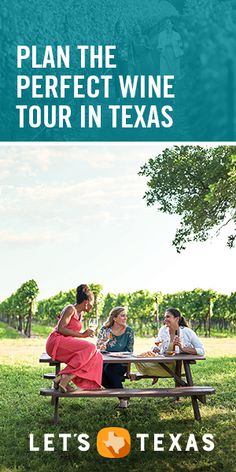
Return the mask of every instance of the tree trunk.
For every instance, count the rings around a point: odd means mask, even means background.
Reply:
[[[207,320],[208,314],[207,316],[204,320],[204,327],[205,337],[207,337]]]
[[[24,334],[27,335],[29,320],[29,317],[27,317],[26,325],[25,326],[24,330]]]
[[[156,319],[157,329],[157,333],[159,330],[159,311],[158,298],[156,298]]]
[[[18,330],[21,334],[23,331],[23,319],[22,315],[19,315],[18,320]]]
[[[212,316],[213,302],[211,298],[209,298],[209,305],[208,320],[208,334],[210,338],[211,336],[211,320]]]
[[[31,337],[31,333],[32,317],[32,303],[34,302],[31,302],[29,308],[28,316],[27,319],[24,331],[24,334],[30,338]]]
[[[32,337],[31,336],[32,320],[32,303],[31,301],[30,306],[28,320],[28,338]]]
[[[143,322],[139,323],[139,328],[141,338],[143,335],[143,323],[141,323]]]

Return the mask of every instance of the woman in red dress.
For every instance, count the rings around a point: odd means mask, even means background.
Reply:
[[[89,329],[81,333],[82,324],[81,319],[83,312],[88,312],[92,309],[94,302],[94,295],[87,285],[79,285],[76,291],[76,304],[67,306],[63,309],[58,323],[53,332],[49,335],[46,345],[46,352],[53,358],[68,365],[62,370],[61,370],[55,380],[55,387],[64,392],[71,391],[69,384],[71,380],[79,389],[97,389],[101,388],[103,361],[102,355],[97,349],[95,345],[83,338],[95,336],[93,330]]]

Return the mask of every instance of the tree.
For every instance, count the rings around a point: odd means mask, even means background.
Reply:
[[[236,237],[236,146],[219,146],[215,148],[210,148],[198,146],[175,146],[170,149],[166,149],[158,156],[149,160],[141,169],[139,174],[148,178],[148,189],[144,196],[148,206],[157,204],[159,210],[165,213],[180,215],[182,218],[172,243],[176,248],[178,252],[186,248],[187,243],[191,241],[205,241],[211,236],[213,228],[219,234],[220,230],[230,222],[233,224],[233,231],[228,236],[228,246],[233,247]]]
[[[109,314],[112,309],[117,306],[122,306],[127,307],[128,305],[128,294],[121,293],[115,294],[111,293],[107,293],[105,297],[102,312],[101,321],[103,322],[108,319]]]
[[[31,331],[32,317],[35,312],[35,306],[36,298],[39,292],[39,289],[36,282],[33,280],[29,280],[22,285],[18,290],[0,304],[0,317],[4,320],[16,327],[16,323],[18,323],[18,331],[22,332],[29,337],[31,337]]]
[[[96,323],[98,326],[98,322],[102,311],[102,307],[103,297],[102,292],[103,288],[102,285],[92,283],[94,284],[90,284],[89,286],[92,291],[94,295],[94,308],[92,314],[96,319]]]
[[[162,300],[160,304],[160,309],[163,313],[168,307],[172,307],[176,308],[180,310],[182,315],[193,325],[195,330],[201,328],[203,323],[203,325],[205,336],[211,335],[211,326],[213,314],[213,304],[217,296],[217,294],[211,289],[207,290],[197,289],[197,288],[191,291],[185,291],[179,292],[172,294],[167,294],[163,295]]]
[[[152,335],[157,332],[160,326],[163,322],[163,317],[164,313],[168,307],[179,308],[183,316],[190,322],[193,329],[205,333],[206,336],[210,334],[211,328],[222,332],[229,329],[235,333],[236,295],[236,291],[229,296],[217,293],[210,289],[208,290],[197,288],[191,291],[185,291],[169,294],[162,294],[161,292],[151,293],[146,290],[140,290],[135,292],[114,294],[109,292],[104,297],[100,291],[102,287],[98,284],[90,284],[90,288],[97,291],[98,313],[99,328],[106,321],[112,308],[119,306],[123,306],[127,308],[128,312],[128,324],[135,329],[135,335]],[[34,318],[37,321],[41,321],[55,324],[62,307],[69,303],[74,303],[75,299],[75,288],[67,292],[61,292],[45,300],[41,300],[38,304],[38,308]],[[15,324],[19,318],[17,306],[21,306],[21,314],[23,304],[19,302],[18,298],[16,303],[14,294],[0,304],[0,319],[7,321]],[[86,325],[89,318],[95,318],[96,311],[94,307],[93,311],[85,315],[84,324]]]
[[[128,298],[128,316],[129,324],[131,320],[132,326],[136,328],[141,335],[147,334],[149,330],[149,326],[153,327],[156,333],[156,323],[155,325],[156,317],[155,309],[156,307],[156,297],[151,293],[147,290],[140,290],[135,292],[129,293]]]
[[[29,337],[31,337],[32,317],[35,312],[35,301],[37,296],[39,292],[39,289],[36,282],[32,279],[22,285],[18,291],[20,293],[18,294],[19,300],[19,304],[21,307],[21,311],[24,306],[24,312],[26,316],[26,323],[24,331],[24,334],[28,336]]]

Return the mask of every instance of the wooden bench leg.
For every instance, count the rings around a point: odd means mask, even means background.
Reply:
[[[189,362],[185,362],[184,360],[184,365],[186,376],[187,381],[190,386],[193,386],[193,381],[191,372]],[[196,397],[202,404],[206,404],[206,396],[204,395],[198,395],[200,396],[196,396]]]
[[[198,403],[197,398],[196,396],[192,396],[191,399],[194,412],[194,416],[195,420],[200,421],[201,421],[201,416]]]
[[[57,365],[56,363],[55,370],[55,378],[56,378],[61,369],[60,363],[58,363]],[[52,406],[55,405],[55,398],[57,397],[52,396],[51,399],[51,404]]]

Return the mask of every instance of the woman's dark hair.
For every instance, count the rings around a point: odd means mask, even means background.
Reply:
[[[167,312],[171,313],[175,318],[179,318],[179,326],[186,327],[188,327],[188,324],[184,317],[183,317],[178,309],[173,308],[169,307],[171,308],[167,308],[166,311]]]
[[[78,286],[76,290],[76,303],[79,304],[86,300],[91,300],[94,298],[94,294],[86,284],[82,284]]]

